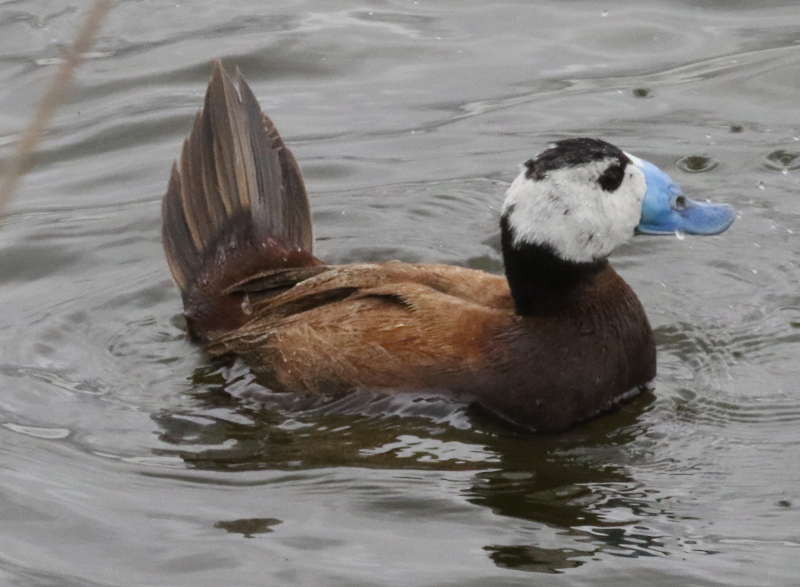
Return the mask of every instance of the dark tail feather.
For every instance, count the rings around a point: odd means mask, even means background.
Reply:
[[[163,242],[171,272],[182,292],[187,316],[213,322],[227,311],[224,290],[229,286],[266,271],[321,264],[312,254],[312,229],[308,199],[298,164],[270,119],[263,114],[250,88],[237,72],[238,90],[220,62],[215,61],[203,108],[196,117],[193,129],[184,144],[180,162],[174,165],[162,206],[163,224]],[[201,330],[216,329],[215,324],[200,325]]]

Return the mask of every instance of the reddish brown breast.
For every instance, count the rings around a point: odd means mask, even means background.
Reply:
[[[485,338],[486,366],[471,389],[479,403],[502,416],[541,432],[554,432],[566,429],[607,409],[630,392],[652,380],[656,372],[656,350],[651,328],[643,308],[630,288],[609,265],[570,306],[555,314],[546,316],[516,317],[508,324],[491,324]]]

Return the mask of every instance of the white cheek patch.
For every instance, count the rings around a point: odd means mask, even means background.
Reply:
[[[503,208],[504,213],[509,212],[508,221],[515,234],[515,243],[548,245],[563,259],[578,262],[591,262],[608,256],[615,248],[629,239],[640,220],[642,202],[646,189],[644,173],[635,165],[626,165],[623,180],[615,191],[604,191],[596,181],[615,159],[607,159],[580,166],[549,171],[543,180],[527,179],[525,170],[518,176],[509,188]]]
[[[637,164],[637,167],[626,166],[626,177],[623,183],[628,183],[628,189],[632,191],[633,195],[637,197],[638,211],[639,216],[641,216],[641,207],[647,188],[646,176]]]

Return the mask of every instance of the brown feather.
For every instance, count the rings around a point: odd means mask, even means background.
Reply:
[[[252,92],[244,80],[239,79],[239,91],[220,63],[215,61],[203,109],[197,115],[189,138],[185,141],[179,164],[174,167],[163,203],[163,240],[170,269],[183,294],[185,311],[192,335],[203,339],[209,332],[224,331],[243,323],[249,317],[241,308],[242,296],[224,293],[233,285],[264,271],[321,265],[312,253],[312,233],[310,213],[305,187],[295,159],[284,143],[271,120],[262,113]]]

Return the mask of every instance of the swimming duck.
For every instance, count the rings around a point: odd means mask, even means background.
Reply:
[[[313,255],[310,208],[299,166],[269,117],[262,113],[253,92],[237,72],[238,87],[217,61],[204,102],[172,173],[163,202],[163,241],[170,270],[182,293],[188,332],[213,357],[232,355],[243,358],[271,389],[298,393],[335,394],[358,390],[450,392],[520,426],[539,432],[559,432],[599,414],[653,379],[656,373],[656,351],[652,331],[640,301],[607,260],[612,251],[638,231],[644,233],[717,234],[732,224],[735,212],[729,206],[689,201],[671,179],[656,167],[598,138],[563,139],[526,163],[507,191],[500,224],[505,277],[456,266],[396,262],[327,265]]]

